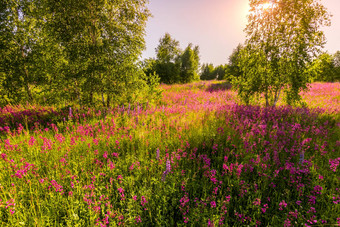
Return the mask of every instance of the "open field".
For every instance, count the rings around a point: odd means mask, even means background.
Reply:
[[[200,82],[186,85],[163,85],[163,98],[158,105],[120,106],[106,112],[98,110],[69,108],[63,109],[35,106],[27,107],[19,106],[0,109],[0,226],[114,226],[118,225],[163,226],[201,225],[206,226],[256,226],[309,226],[325,224],[332,225],[340,223],[340,83],[316,83],[311,85],[310,91],[302,94],[308,108],[295,108],[284,106],[273,108],[240,105],[234,91],[228,89],[222,84]]]

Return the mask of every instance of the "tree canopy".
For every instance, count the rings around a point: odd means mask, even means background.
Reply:
[[[182,52],[181,48],[180,47],[179,41],[173,39],[169,33],[165,33],[165,35],[159,39],[159,44],[156,49],[157,60],[162,63],[171,63],[169,62],[175,63],[178,58],[178,57]]]
[[[173,39],[169,33],[165,33],[165,35],[159,39],[159,44],[156,49],[156,54],[157,58],[155,60],[152,64],[153,71],[160,77],[160,81],[167,84],[182,83],[187,83],[199,80],[198,70],[200,65],[199,48],[198,46],[194,46],[190,43],[183,52],[180,47],[179,41]],[[148,67],[148,71],[152,71],[150,67]],[[150,58],[148,61],[150,62]]]
[[[1,90],[0,94],[7,98],[8,102],[19,102],[23,99],[30,101],[41,96],[45,98],[73,100],[76,96],[81,104],[92,104],[100,97],[104,105],[108,105],[112,102],[120,102],[133,99],[146,84],[142,70],[138,68],[137,62],[145,46],[144,38],[146,22],[150,14],[146,6],[148,0],[85,0],[81,1],[73,0],[4,0],[0,5],[0,28],[1,32],[0,45],[7,47],[1,50],[1,67],[3,72],[0,76]]]
[[[188,83],[193,81],[197,81],[200,79],[198,74],[199,64],[199,48],[198,46],[192,47],[194,46],[190,43],[184,51],[182,55],[180,57],[180,65],[181,63],[180,70],[180,79],[182,83]]]
[[[234,49],[232,53],[229,57],[229,63],[228,72],[230,76],[234,77],[238,77],[242,75],[242,72],[239,65],[240,63],[240,53],[243,48],[244,48],[242,44],[238,44],[238,46]]]
[[[0,64],[2,75],[1,86],[0,84],[2,98],[2,102],[13,102],[28,101],[32,102],[34,98],[32,93],[32,89],[46,81],[47,76],[46,65],[49,59],[44,53],[51,51],[53,46],[44,32],[45,17],[41,8],[36,2],[25,0],[4,0],[0,6],[0,45],[2,46],[0,54],[1,56]]]
[[[217,75],[215,73],[214,65],[211,63],[207,63],[202,65],[200,79],[203,80],[212,80],[216,79]]]

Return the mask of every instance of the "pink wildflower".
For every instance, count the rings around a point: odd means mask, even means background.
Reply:
[[[279,210],[284,210],[282,209],[287,207],[287,204],[284,200],[280,202],[279,207],[280,205]]]

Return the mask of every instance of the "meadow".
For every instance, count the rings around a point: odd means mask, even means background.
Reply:
[[[200,82],[184,85],[160,85],[163,90],[162,99],[156,104],[151,103],[120,106],[107,110],[74,107],[60,108],[49,106],[8,106],[0,109],[0,226],[202,226],[293,226],[340,225],[340,83],[313,83],[309,91],[302,94],[306,107],[287,107],[281,103],[276,107],[264,107],[260,104],[248,106],[240,104],[235,92],[226,85],[209,82]]]

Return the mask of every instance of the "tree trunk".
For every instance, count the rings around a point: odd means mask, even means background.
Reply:
[[[33,97],[29,84],[29,73],[25,64],[23,65],[24,73],[24,83],[25,89],[30,103],[31,102],[33,101]],[[26,57],[24,51],[24,47],[21,47],[21,54],[23,59],[27,58]]]
[[[268,91],[265,92],[266,108],[267,107],[269,106],[268,94]]]
[[[277,103],[278,99],[279,100],[281,88],[279,88],[275,95],[275,98],[273,106],[275,107]]]
[[[93,105],[93,93],[92,89],[90,90],[89,101],[90,105]]]
[[[109,93],[106,101],[107,101],[107,108],[110,108],[111,95],[110,97]]]
[[[74,81],[75,89],[78,101],[79,106],[81,106],[81,102],[80,93],[78,88],[78,84],[76,79],[74,79]]]
[[[27,80],[28,78],[25,77],[25,89],[30,103],[31,102],[33,101],[33,96],[31,91]]]
[[[105,107],[105,101],[104,94],[105,93],[101,92],[102,100],[103,107]]]
[[[28,72],[26,64],[24,63],[23,64],[24,84],[24,88],[27,94],[27,95],[29,102],[31,102],[33,101],[33,97],[29,84],[29,72]],[[26,57],[24,49],[24,45],[20,42],[19,41],[15,41],[17,44],[21,52],[22,61],[25,62]],[[19,26],[19,21],[20,21],[19,17],[20,13],[19,11],[19,7],[16,7],[15,23],[17,26],[16,28],[18,32],[21,32],[21,30]]]

